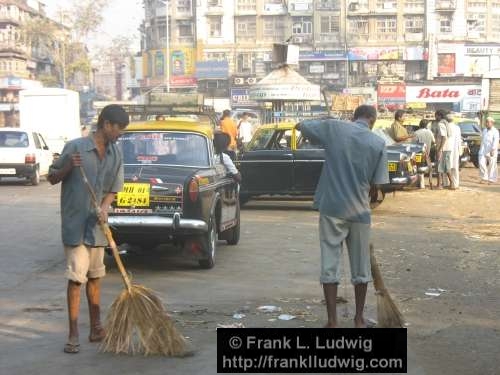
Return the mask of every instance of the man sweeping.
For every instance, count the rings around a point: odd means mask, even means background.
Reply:
[[[318,144],[322,144],[325,149],[325,162],[315,195],[314,204],[320,210],[319,229],[321,256],[321,272],[320,281],[323,285],[327,309],[328,321],[325,327],[334,328],[338,326],[336,310],[337,291],[341,276],[342,245],[345,241],[348,248],[351,272],[351,281],[354,286],[356,309],[354,324],[356,328],[367,327],[363,316],[368,282],[372,281],[370,263],[370,225],[371,219],[369,193],[372,187],[389,182],[385,144],[383,140],[371,132],[377,118],[377,112],[373,106],[362,105],[355,109],[353,123],[331,119],[307,120],[296,125],[305,137]]]
[[[69,336],[63,350],[67,353],[79,353],[79,337],[78,322],[81,285],[86,283],[86,293],[89,307],[90,323],[89,342],[101,342],[106,334],[100,318],[100,279],[105,275],[104,256],[104,248],[107,244],[107,240],[99,227],[97,214],[91,203],[89,193],[83,181],[79,167],[83,168],[98,198],[103,222],[107,222],[107,213],[116,193],[122,190],[124,179],[121,151],[115,143],[122,131],[129,124],[129,117],[123,108],[117,105],[107,105],[99,115],[96,132],[88,136],[72,140],[66,144],[61,156],[50,167],[48,179],[51,184],[62,182],[61,199],[61,213],[62,237],[66,258],[67,295],[69,322]]]

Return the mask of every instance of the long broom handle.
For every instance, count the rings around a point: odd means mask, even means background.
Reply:
[[[131,291],[132,285],[121,259],[118,250],[116,243],[113,238],[112,234],[107,223],[103,221],[100,214],[101,210],[99,205],[94,191],[89,182],[86,174],[82,166],[79,167],[84,182],[89,192],[93,204],[97,214],[99,223],[102,230],[107,239],[113,255],[125,285],[129,291]]]
[[[377,292],[384,292],[386,289],[383,280],[381,272],[375,257],[373,244],[370,244],[370,253],[371,269],[374,287]]]

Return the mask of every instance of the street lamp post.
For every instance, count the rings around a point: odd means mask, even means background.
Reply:
[[[170,93],[170,41],[169,20],[169,0],[160,0],[165,6],[166,12],[165,10],[166,20],[166,74],[165,74],[167,93]]]

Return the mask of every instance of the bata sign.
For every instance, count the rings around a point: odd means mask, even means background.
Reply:
[[[406,102],[442,103],[459,102],[467,98],[480,97],[481,93],[481,87],[476,85],[465,85],[461,86],[406,86]]]

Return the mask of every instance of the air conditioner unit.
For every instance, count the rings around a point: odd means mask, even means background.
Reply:
[[[304,42],[304,38],[300,36],[297,36],[293,38],[293,42],[296,43],[302,43]]]
[[[237,85],[243,85],[244,83],[244,78],[240,77],[236,77],[235,79],[234,77],[234,84]]]
[[[248,77],[250,78],[247,78],[246,82],[248,83],[246,84],[252,85],[256,83],[257,82],[257,78],[253,77]]]

